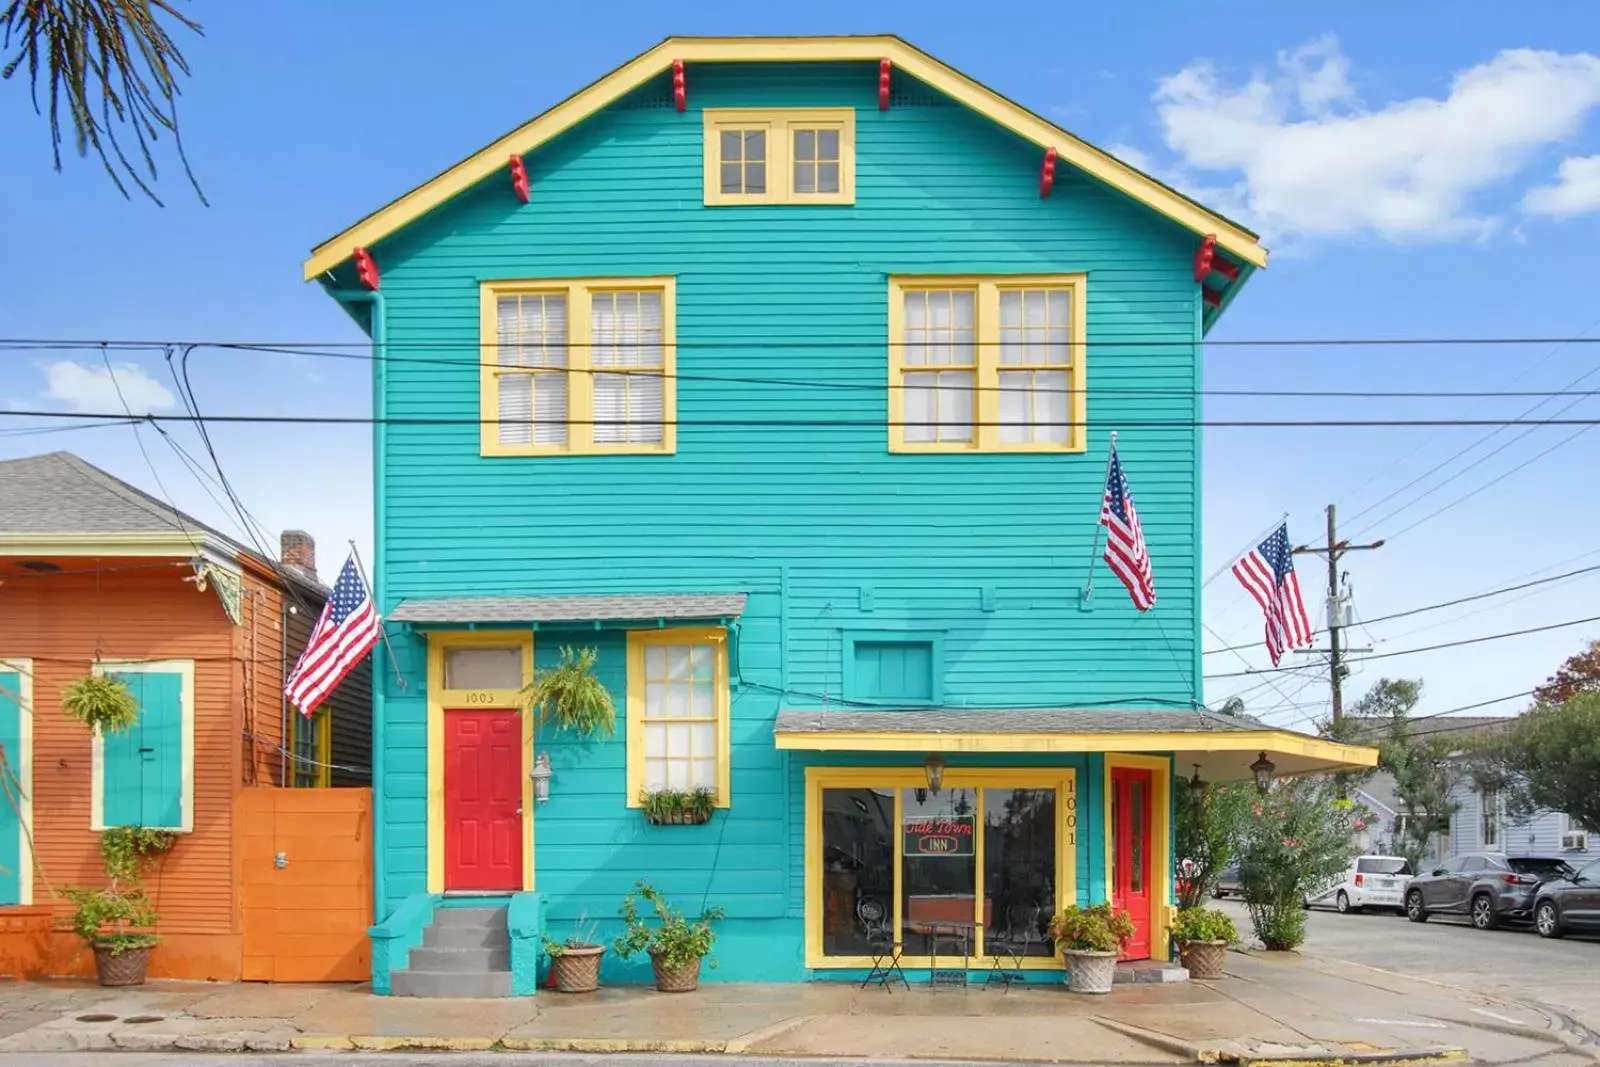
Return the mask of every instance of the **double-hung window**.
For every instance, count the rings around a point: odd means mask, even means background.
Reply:
[[[721,628],[675,628],[630,632],[628,641],[627,758],[629,806],[639,806],[646,793],[711,789],[719,807],[729,806],[730,798],[729,680],[726,631]]]
[[[889,411],[891,451],[1076,452],[1086,447],[1085,338],[1085,276],[1054,276],[896,277],[890,279],[889,336]]]
[[[855,111],[850,108],[806,109],[707,109],[704,113],[704,203],[713,206],[748,204],[852,204],[855,199]]]
[[[481,450],[484,455],[671,453],[675,450],[675,286],[673,278],[489,282],[482,285],[482,315]]]

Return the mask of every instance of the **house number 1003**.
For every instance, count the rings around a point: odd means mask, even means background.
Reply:
[[[495,694],[489,691],[469,691],[466,696],[466,704],[483,705],[495,703]]]

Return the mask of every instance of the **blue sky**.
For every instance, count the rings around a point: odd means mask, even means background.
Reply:
[[[299,273],[307,248],[669,34],[897,33],[1096,144],[1112,149],[1262,230],[1275,254],[1211,338],[1600,337],[1594,250],[1600,234],[1600,12],[1583,5],[1455,3],[1445,21],[1432,5],[993,5],[812,3],[792,14],[745,4],[612,3],[598,8],[473,1],[441,19],[438,6],[395,0],[379,7],[281,0],[272,4],[191,4],[206,37],[182,42],[194,70],[181,103],[186,145],[212,206],[200,207],[164,154],[161,207],[120,198],[92,162],[70,159],[63,175],[52,172],[46,134],[15,81],[0,87],[0,222],[11,254],[0,260],[0,336],[355,342],[355,327]],[[1600,563],[1600,508],[1584,490],[1600,456],[1600,431],[1459,429],[1208,429],[1205,442],[1205,573],[1220,569],[1283,511],[1296,541],[1320,536],[1323,505],[1336,501],[1350,533],[1390,544],[1349,559],[1358,617],[1369,618]],[[1600,390],[1600,346],[1212,348],[1205,371],[1209,390]],[[370,542],[368,431],[220,427],[213,436],[246,505],[269,531],[302,525],[318,536],[324,575],[335,572],[347,538]],[[367,414],[366,363],[200,349],[191,360],[196,394],[208,412]],[[1347,688],[1353,695],[1386,672],[1425,679],[1424,713],[1530,689],[1600,624],[1357,665]],[[1600,614],[1600,572],[1505,597],[1372,625],[1354,638],[1382,653]],[[1228,418],[1490,418],[1518,416],[1540,399],[1212,398],[1207,415]],[[116,410],[118,403],[98,352],[0,353],[0,407]],[[0,419],[0,457],[65,447],[151,490],[154,480],[127,427],[36,434],[41,424]],[[1323,708],[1327,688],[1311,673],[1210,679],[1208,700],[1247,690],[1253,711],[1298,726]],[[238,524],[163,441],[144,430],[144,445],[177,505],[238,535]],[[1259,640],[1259,616],[1226,574],[1206,586],[1207,647]],[[141,409],[176,409],[168,368],[158,354],[110,351],[125,398]],[[1600,397],[1565,395],[1536,413],[1600,418]],[[1265,667],[1260,649],[1206,656],[1209,673]],[[201,446],[188,429],[172,432],[197,457]],[[1302,561],[1305,584],[1319,586],[1321,571]],[[1124,455],[1137,497],[1137,456]]]

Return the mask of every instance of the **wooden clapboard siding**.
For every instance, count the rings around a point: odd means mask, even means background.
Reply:
[[[732,809],[705,827],[648,828],[626,805],[624,744],[550,744],[556,778],[535,832],[536,883],[554,920],[609,914],[634,877],[649,877],[691,911],[705,901],[728,908],[721,977],[799,977],[804,756],[774,751],[771,728],[778,706],[819,706],[842,691],[842,630],[943,631],[942,692],[947,705],[1185,707],[1200,697],[1199,664],[1199,294],[1191,273],[1194,235],[1063,165],[1049,199],[1038,197],[1039,149],[896,72],[894,106],[877,110],[875,64],[696,66],[686,115],[672,109],[669,80],[661,77],[528,156],[532,203],[520,205],[503,176],[482,184],[377,245],[392,358],[382,365],[388,416],[402,421],[386,427],[380,469],[382,610],[413,596],[748,591],[739,640],[739,676],[732,707]],[[1089,451],[1075,455],[891,455],[884,393],[890,275],[1087,273]],[[676,278],[678,444],[672,456],[485,458],[479,454],[479,282],[489,279],[666,276]],[[849,206],[704,206],[702,107],[855,107],[856,204]],[[396,640],[405,687],[385,675],[385,863],[389,904],[427,889],[426,651],[418,638]],[[1121,425],[1120,448],[1155,562],[1158,609],[1141,617],[1101,563],[1093,611],[1079,609],[1103,489],[1108,428]],[[601,675],[619,696],[625,688],[619,635],[537,632],[535,662],[549,664],[563,641],[599,647]],[[1078,884],[1087,893],[1098,861],[1084,834]],[[1091,756],[1080,789],[1099,778]]]

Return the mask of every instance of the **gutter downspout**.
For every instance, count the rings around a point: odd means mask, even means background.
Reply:
[[[371,305],[369,330],[373,351],[373,501],[375,522],[373,551],[372,596],[380,615],[387,609],[383,598],[386,518],[384,502],[384,472],[386,433],[386,310],[384,297],[380,291],[330,289],[329,294],[344,305],[364,303]],[[385,685],[382,672],[375,662],[373,671],[371,738],[371,780],[373,800],[373,863],[374,923],[381,923],[387,918],[385,866],[384,716],[385,704]],[[381,655],[382,642],[372,652],[375,659]]]

